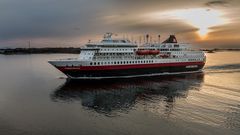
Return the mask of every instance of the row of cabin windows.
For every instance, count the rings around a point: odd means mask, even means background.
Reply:
[[[98,59],[116,59],[129,58],[134,58],[134,56],[127,55],[123,55],[121,56],[98,56],[93,58]]]
[[[90,62],[90,65],[99,65],[114,64],[133,64],[148,63],[153,63],[153,60],[144,60],[142,61],[122,61],[108,62]],[[188,59],[188,61],[198,61],[199,60],[200,62],[201,59]],[[177,61],[179,61],[178,59]]]
[[[204,54],[200,53],[188,53],[180,51],[178,52],[173,52],[176,54],[180,54],[193,55],[202,56]]]
[[[114,64],[132,64],[147,63],[153,63],[153,60],[144,60],[142,61],[122,61],[108,62],[90,62],[90,65],[99,65]]]
[[[189,59],[187,61],[202,61],[203,59]],[[176,61],[180,62],[180,61],[183,61],[183,59],[177,59]],[[185,61],[186,61],[186,60]]]
[[[129,43],[131,41],[127,40],[102,40],[102,42],[113,43]]]
[[[99,53],[95,54],[98,56],[101,55],[105,56],[106,55],[117,55],[115,56],[124,55],[131,55],[133,53]]]
[[[124,59],[132,58],[136,58],[132,56],[123,56],[121,57],[93,57],[96,59],[119,59],[126,58]]]
[[[186,58],[186,56],[189,57],[189,55],[183,55],[177,56],[179,55],[173,55],[174,58]],[[197,56],[190,56],[193,58],[199,58],[199,56],[195,55]]]
[[[181,51],[181,49],[170,49],[170,51]]]
[[[186,54],[186,52],[175,52],[173,53],[180,54]]]
[[[164,51],[169,51],[169,49],[159,49],[157,50]]]
[[[103,51],[132,51],[136,49],[134,49],[100,49]]]
[[[93,55],[95,53],[83,52],[84,55]]]
[[[200,61],[202,59],[188,59],[188,61]]]
[[[164,51],[182,51],[182,49],[159,49],[157,50]]]
[[[137,49],[100,49],[103,51],[134,51]],[[170,51],[168,50],[173,51],[180,51],[183,49],[159,49],[157,50],[164,51]]]

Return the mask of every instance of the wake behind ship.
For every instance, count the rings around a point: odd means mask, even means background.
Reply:
[[[198,51],[192,50],[188,44],[178,43],[174,35],[170,35],[168,39],[161,43],[147,43],[142,46],[139,46],[135,43],[133,43],[126,39],[112,39],[112,33],[106,33],[102,41],[98,43],[94,43],[88,42],[81,50],[80,54],[78,58],[74,58],[57,60],[49,61],[50,65],[51,64],[70,78],[75,79],[95,79],[118,78],[126,78],[148,76],[153,76],[169,74],[177,74],[197,72],[201,71],[205,64],[206,57],[203,51]]]

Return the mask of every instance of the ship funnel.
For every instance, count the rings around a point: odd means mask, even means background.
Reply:
[[[177,39],[176,39],[175,35],[170,35],[170,37],[163,42],[161,43],[177,43]]]

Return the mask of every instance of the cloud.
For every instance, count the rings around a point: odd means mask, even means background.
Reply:
[[[126,22],[122,24],[121,25],[120,29],[125,31],[127,30],[136,32],[141,33],[165,33],[174,34],[178,33],[189,32],[196,31],[196,28],[194,28],[191,26],[179,21],[167,20],[166,21],[158,22],[142,22],[130,23]]]
[[[143,33],[147,32],[152,33],[178,33],[182,34],[187,33],[192,33],[196,31],[196,29],[189,25],[180,21],[175,20],[171,20],[163,16],[161,20],[154,21],[143,17],[144,14],[155,12],[164,12],[178,9],[201,8],[206,8],[206,6],[210,9],[216,6],[220,7],[231,4],[231,8],[228,6],[224,8],[227,14],[226,15],[237,22],[239,21],[238,12],[239,14],[239,1],[235,0],[228,1],[222,0],[209,1],[209,0],[194,1],[190,0],[172,0],[170,1],[162,0],[90,0],[0,0],[0,47],[8,43],[17,43],[23,40],[29,40],[33,39],[40,42],[44,39],[51,41],[62,43],[62,39],[68,41],[75,40],[74,42],[78,42],[75,39],[82,38],[90,38],[104,33],[109,31],[123,33]],[[237,30],[231,29],[232,33],[236,33]],[[240,24],[235,25],[240,27]]]
[[[229,1],[221,0],[216,0],[212,1],[205,3],[205,5],[210,7],[217,6],[227,6],[229,3]]]
[[[17,1],[19,0],[2,0],[0,3],[0,40],[6,40],[20,38],[25,38],[48,37],[70,37],[76,35],[83,35],[95,30],[97,27],[101,27],[102,23],[98,21],[100,15],[99,11],[104,7],[98,0],[94,0],[90,2],[85,0],[78,1],[78,0],[67,1],[63,0],[43,0],[39,1],[25,0]],[[78,28],[78,31],[73,29]]]

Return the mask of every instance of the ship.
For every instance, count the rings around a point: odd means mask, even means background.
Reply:
[[[175,35],[170,35],[165,41],[161,42],[148,42],[149,34],[146,37],[147,42],[142,44],[136,43],[129,40],[125,38],[113,38],[113,33],[105,33],[103,39],[99,42],[93,42],[89,41],[85,46],[81,48],[79,56],[75,58],[69,58],[65,59],[53,60],[47,61],[52,65],[65,74],[68,78],[73,79],[94,79],[127,78],[153,76],[165,75],[180,74],[190,73],[201,72],[205,64],[206,60],[206,56],[204,52],[198,50],[192,49],[191,45],[187,43],[178,43]]]

